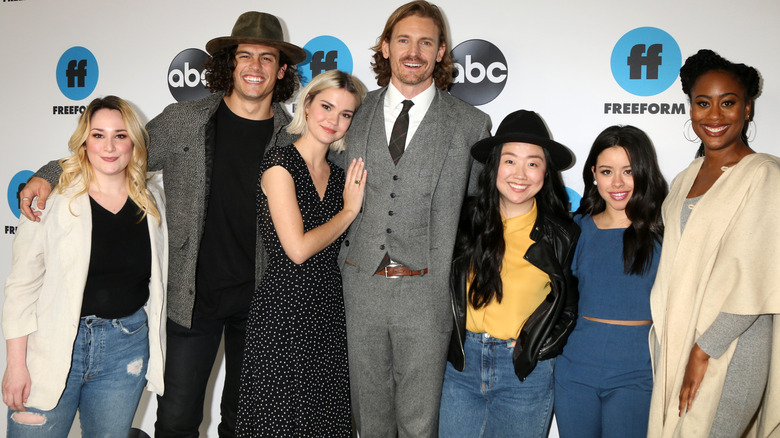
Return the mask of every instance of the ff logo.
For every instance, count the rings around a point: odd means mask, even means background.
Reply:
[[[672,85],[677,78],[682,62],[682,55],[678,45],[671,35],[660,29],[652,27],[642,27],[630,31],[621,37],[613,49],[611,57],[611,68],[614,79],[625,91],[638,96],[650,96],[662,93]]]
[[[199,99],[207,96],[211,93],[206,87],[204,63],[209,59],[209,55],[202,50],[194,48],[189,48],[179,53],[172,61],[170,65],[167,79],[170,92],[177,102],[189,101]]]
[[[65,51],[59,60],[56,69],[56,78],[60,91],[68,98],[72,100],[82,100],[89,96],[94,90],[97,84],[99,73],[98,65],[94,56],[87,48],[76,46]]]
[[[297,66],[301,77],[301,85],[305,86],[312,78],[325,71],[336,69],[352,74],[353,62],[351,54],[346,45],[340,40],[332,36],[324,35],[311,40],[303,47],[307,54],[307,59]]]
[[[19,204],[20,198],[19,193],[26,183],[29,178],[33,175],[33,172],[28,170],[23,170],[13,176],[9,184],[7,192],[8,203],[11,210],[16,217],[19,218],[21,213],[20,211]]]
[[[508,72],[506,59],[501,51],[494,45],[487,41],[474,39],[462,42],[453,49],[451,53],[455,62],[454,80],[450,90],[451,94],[473,105],[481,105],[489,102],[496,98],[502,91],[506,83]]]

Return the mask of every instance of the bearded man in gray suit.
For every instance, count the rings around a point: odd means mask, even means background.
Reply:
[[[347,319],[350,373],[354,416],[361,437],[436,437],[440,395],[452,322],[448,285],[451,259],[461,204],[466,193],[472,166],[470,146],[490,134],[490,121],[487,115],[448,94],[447,89],[452,80],[453,61],[448,50],[446,25],[439,8],[425,1],[415,1],[400,7],[390,17],[374,51],[374,69],[381,89],[369,93],[354,120],[348,135],[345,163],[356,157],[364,157],[368,171],[366,194],[363,210],[351,227],[340,254]]]

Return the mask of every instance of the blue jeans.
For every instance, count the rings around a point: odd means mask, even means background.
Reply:
[[[540,361],[526,380],[521,382],[515,374],[512,359],[513,348],[507,347],[507,341],[491,337],[486,334],[467,332],[464,346],[465,356],[465,367],[463,372],[458,372],[449,362],[445,373],[440,410],[439,436],[443,438],[462,437],[546,437],[551,420],[553,403],[553,371],[555,359]]]
[[[560,438],[644,438],[647,433],[650,400],[653,383],[648,342],[649,325],[635,326],[612,325],[588,320],[580,317],[570,337],[562,355],[557,358],[555,373],[555,414]]]
[[[142,308],[132,315],[117,319],[104,319],[91,316],[81,318],[74,345],[71,368],[65,389],[55,409],[44,411],[29,407],[25,411],[43,416],[43,424],[22,424],[14,418],[22,419],[24,413],[8,410],[8,438],[29,437],[63,438],[67,437],[78,410],[83,437],[108,437],[127,438],[146,381],[145,376],[149,357],[147,315]]]

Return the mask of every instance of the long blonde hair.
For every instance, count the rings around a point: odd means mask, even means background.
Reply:
[[[125,127],[132,142],[133,148],[131,159],[126,170],[126,184],[128,195],[133,202],[140,207],[142,214],[138,221],[142,220],[147,214],[158,220],[158,227],[161,223],[161,218],[154,198],[146,187],[147,153],[147,147],[149,140],[148,134],[132,107],[124,100],[116,96],[107,96],[102,98],[96,98],[90,103],[79,119],[77,127],[69,141],[69,149],[72,155],[58,161],[63,171],[59,179],[57,189],[60,194],[80,177],[82,186],[80,191],[74,195],[70,202],[76,197],[87,192],[90,184],[95,178],[92,166],[86,152],[86,141],[91,130],[91,120],[95,113],[102,109],[116,110],[121,113]]]

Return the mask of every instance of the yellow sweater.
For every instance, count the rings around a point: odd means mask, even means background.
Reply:
[[[548,275],[523,258],[527,250],[533,242],[529,236],[537,216],[537,210],[535,202],[532,210],[524,215],[508,219],[503,218],[504,228],[505,251],[500,273],[503,290],[503,297],[500,303],[494,299],[484,307],[476,310],[469,301],[467,309],[466,330],[477,333],[487,333],[498,339],[512,339],[516,338],[527,319],[543,301],[550,291],[550,280]]]

